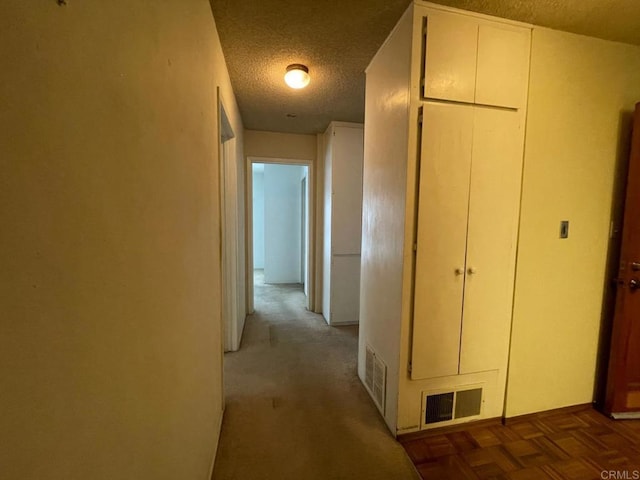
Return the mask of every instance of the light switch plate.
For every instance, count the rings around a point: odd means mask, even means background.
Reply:
[[[560,222],[560,239],[564,239],[568,238],[569,234],[569,222],[568,220],[564,220]]]

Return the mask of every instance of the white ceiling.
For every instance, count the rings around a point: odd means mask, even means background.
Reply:
[[[410,0],[210,0],[231,77],[246,129],[297,133],[316,133],[324,131],[331,120],[362,122],[364,117],[364,69],[409,4]],[[591,36],[640,45],[640,0],[434,0],[442,4]],[[283,80],[286,66],[292,63],[302,63],[308,66],[312,80],[306,89],[296,91],[287,87]]]

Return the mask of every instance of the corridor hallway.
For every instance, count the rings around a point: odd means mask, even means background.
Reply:
[[[305,297],[299,285],[263,285],[261,273],[256,273],[255,296],[255,313],[247,318],[240,351],[225,355],[226,408],[213,476],[214,480],[302,480],[363,479],[398,480],[419,478],[403,449],[391,436],[357,376],[356,369],[358,334],[357,326],[329,327],[321,316],[307,311],[304,306]]]

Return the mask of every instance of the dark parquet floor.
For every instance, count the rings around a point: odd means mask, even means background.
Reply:
[[[613,421],[590,407],[579,408],[538,414],[511,420],[505,425],[495,422],[437,432],[421,438],[405,438],[400,440],[423,479],[428,480],[449,479],[453,480],[480,479],[539,480],[570,480],[613,479],[640,480],[640,420]]]

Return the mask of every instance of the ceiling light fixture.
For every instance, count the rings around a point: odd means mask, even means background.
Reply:
[[[309,84],[310,80],[309,72],[308,68],[304,65],[300,64],[292,64],[287,67],[285,76],[284,77],[285,81],[289,87],[296,89],[301,89],[305,87]]]

